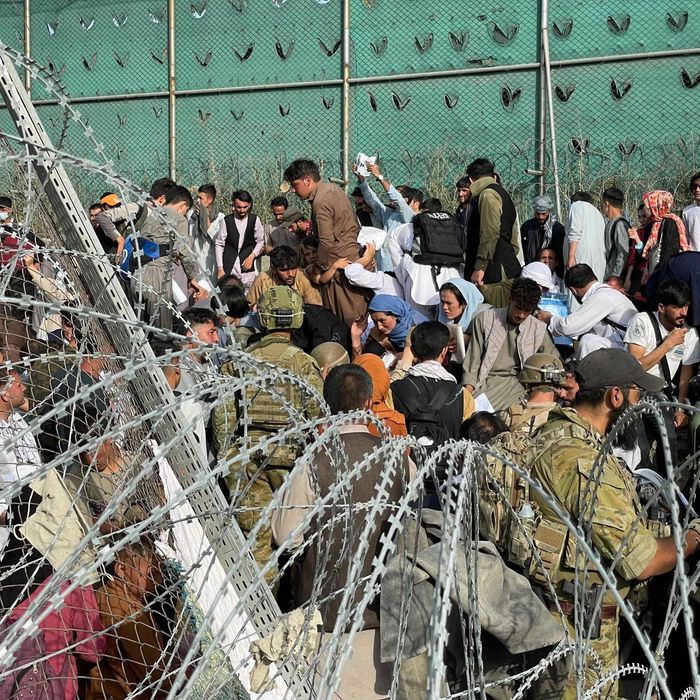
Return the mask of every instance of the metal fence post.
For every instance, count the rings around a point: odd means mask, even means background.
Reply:
[[[347,185],[350,179],[350,100],[350,0],[343,0],[342,11],[342,108],[341,160],[342,177]]]
[[[24,53],[27,58],[31,58],[31,0],[24,0],[23,5],[23,21]],[[24,73],[24,84],[27,92],[31,97],[31,87],[32,77],[29,68],[25,68]]]
[[[175,0],[168,0],[168,141],[169,175],[175,181],[177,172],[176,167],[176,77],[175,50]]]
[[[541,0],[541,7],[542,65],[545,80],[546,98],[548,110],[552,167],[554,180],[555,198],[557,216],[561,222],[562,217],[558,163],[556,141],[556,132],[554,120],[554,112],[550,55],[548,24],[548,0]]]

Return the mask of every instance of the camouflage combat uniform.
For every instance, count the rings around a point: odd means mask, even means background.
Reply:
[[[599,487],[583,498],[603,437],[572,409],[554,408],[550,414],[550,419],[534,436],[525,461],[530,466],[532,475],[542,486],[569,514],[574,524],[586,518],[590,519],[590,539],[596,552],[608,563],[614,559],[625,538],[629,538],[613,570],[618,590],[623,598],[629,594],[632,584],[652,560],[656,551],[655,538],[644,523],[634,523],[641,509],[630,472],[611,455],[607,459],[599,473]],[[540,509],[542,520],[535,534],[535,542],[541,555],[555,564],[548,567],[570,634],[574,636],[572,595],[564,591],[565,583],[573,581],[575,564],[575,538],[562,536],[563,547],[555,544],[556,536],[550,537],[557,529],[562,533],[563,525],[551,509],[534,490],[530,496]],[[618,625],[620,613],[610,593],[606,592],[602,599],[600,637],[591,640],[591,648],[598,656],[602,665],[601,672],[594,671],[595,660],[589,655],[586,660],[584,686],[589,687],[619,663]],[[586,583],[588,587],[603,583],[589,564]],[[575,680],[570,676],[565,698],[576,698]],[[604,698],[617,698],[617,683],[605,687]],[[545,597],[549,598],[552,592],[545,587]],[[548,600],[551,610],[555,601]],[[536,572],[533,579],[538,583],[538,576]]]
[[[219,458],[232,459],[243,449],[252,447],[261,441],[305,418],[315,418],[321,414],[321,407],[300,389],[280,380],[272,387],[273,393],[260,388],[253,378],[245,390],[245,417],[248,427],[244,435],[239,422],[242,417],[239,401],[231,399],[213,410],[213,430]],[[278,443],[257,454],[246,464],[238,463],[232,466],[227,481],[232,499],[240,509],[235,516],[246,538],[258,522],[260,511],[272,501],[274,491],[279,489],[302,449],[301,438],[282,443]],[[321,371],[316,361],[282,335],[271,334],[247,349],[259,361],[271,363],[306,381],[308,385],[322,393]],[[272,534],[268,523],[258,531],[253,553],[256,560],[262,567],[272,556]],[[239,377],[239,371],[233,360],[222,365],[221,375]],[[293,407],[293,411],[286,410],[278,397],[280,393]],[[272,570],[267,578],[272,579],[277,575]]]

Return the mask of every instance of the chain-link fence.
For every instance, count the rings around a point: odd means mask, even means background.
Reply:
[[[529,200],[543,188],[554,193],[556,163],[563,207],[570,192],[584,187],[596,193],[615,183],[635,202],[644,190],[661,187],[676,192],[680,203],[688,198],[686,177],[697,169],[700,138],[693,115],[700,76],[700,18],[689,0],[586,2],[491,3],[450,0],[434,5],[378,0],[200,0],[169,2],[72,3],[64,7],[48,0],[8,0],[0,5],[3,42],[24,51],[58,77],[120,171],[144,185],[169,171],[192,186],[211,180],[225,190],[243,185],[264,201],[276,192],[285,165],[296,156],[319,159],[327,177],[353,180],[348,168],[357,151],[379,154],[385,171],[396,182],[408,182],[450,202],[453,183],[473,156],[491,156],[524,215],[529,213]],[[32,94],[54,141],[63,125],[55,103],[35,84]],[[63,143],[74,153],[84,152],[82,130],[68,126]],[[99,193],[101,185],[92,179],[78,185],[86,200]]]

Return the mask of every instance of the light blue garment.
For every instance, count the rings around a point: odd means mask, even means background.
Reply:
[[[386,241],[397,227],[413,220],[414,213],[398,190],[392,184],[386,194],[390,200],[396,204],[395,210],[383,204],[365,179],[359,186],[365,201],[370,207],[373,213],[381,222],[381,226],[387,233],[387,237],[383,246],[376,254],[377,269],[381,271],[393,271],[394,267],[388,250]]]
[[[464,332],[466,332],[472,319],[478,310],[480,305],[484,302],[484,298],[482,294],[474,284],[461,278],[451,278],[443,284],[451,284],[458,288],[467,303],[461,317],[457,322]],[[438,320],[445,324],[449,323],[442,309],[441,303],[439,306]]]
[[[428,320],[424,315],[412,309],[410,305],[402,299],[397,297],[383,294],[378,294],[370,301],[369,308],[369,313],[383,313],[393,315],[397,320],[396,325],[389,335],[390,341],[397,347],[402,350],[405,345],[405,340],[410,330],[413,326]]]

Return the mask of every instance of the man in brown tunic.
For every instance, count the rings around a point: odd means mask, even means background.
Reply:
[[[349,200],[341,188],[334,184],[320,182],[320,173],[316,164],[308,160],[295,160],[285,170],[284,177],[298,197],[311,203],[311,216],[312,228],[319,241],[316,263],[323,271],[327,270],[334,261],[345,258],[351,262],[357,261],[361,254],[361,247],[357,240],[360,226]],[[348,323],[366,318],[368,301],[371,295],[370,291],[349,284],[342,270],[338,270],[332,279],[320,288],[324,306]]]

